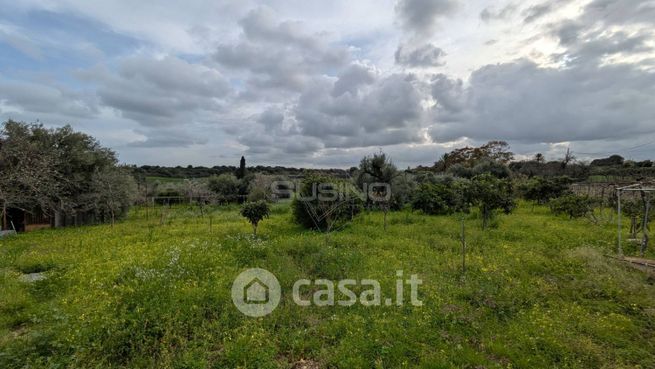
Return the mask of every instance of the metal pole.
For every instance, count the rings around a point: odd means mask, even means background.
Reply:
[[[623,258],[622,244],[621,239],[622,224],[621,223],[622,216],[621,211],[622,213],[621,204],[621,190],[617,190],[618,204],[618,240],[617,238],[618,246],[618,252],[619,258]]]

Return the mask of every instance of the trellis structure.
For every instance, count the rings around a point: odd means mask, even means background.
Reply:
[[[655,192],[655,186],[651,184],[636,183],[628,186],[620,187],[616,188],[618,213],[618,229],[617,238],[618,254],[620,258],[623,258],[622,237],[622,203],[621,205],[622,194],[625,192],[633,192],[648,193]],[[646,211],[647,213],[650,205],[650,199],[647,199]],[[647,222],[647,214],[645,214],[644,221]]]

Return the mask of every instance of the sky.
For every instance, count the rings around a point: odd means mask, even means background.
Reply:
[[[490,140],[506,140],[519,159],[542,153],[550,160],[560,159],[569,147],[581,161],[616,153],[633,160],[655,159],[655,0],[538,0],[534,1],[432,0],[295,0],[241,1],[203,0],[172,1],[0,0],[0,118],[41,123],[52,128],[69,124],[117,151],[121,162],[142,165],[236,165],[243,154],[251,165],[281,165],[301,167],[354,167],[362,157],[384,150],[399,167],[433,164],[441,154],[458,147],[482,144]]]

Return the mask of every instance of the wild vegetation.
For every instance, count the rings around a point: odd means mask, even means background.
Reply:
[[[53,218],[56,225],[65,223],[66,218],[75,218],[82,215],[90,215],[96,219],[114,222],[117,216],[124,214],[133,203],[136,193],[136,184],[129,172],[119,166],[114,152],[101,146],[93,137],[72,130],[70,126],[50,130],[40,125],[9,121],[4,123],[0,132],[0,200],[2,208],[3,229],[8,229],[7,210],[13,208],[29,213],[45,214]]]
[[[603,255],[615,252],[615,224],[592,224],[585,218],[571,220],[551,214],[545,206],[520,205],[511,215],[499,215],[497,227],[482,232],[478,210],[466,216],[468,247],[467,272],[462,274],[458,216],[427,216],[406,210],[389,214],[387,232],[380,233],[384,214],[376,211],[362,213],[326,243],[322,234],[295,225],[291,207],[283,202],[272,207],[270,218],[260,223],[257,237],[253,237],[249,222],[240,216],[238,206],[210,207],[203,216],[195,206],[159,207],[155,209],[136,208],[126,220],[115,224],[39,231],[2,241],[0,264],[0,368],[58,368],[291,368],[306,363],[319,367],[360,368],[380,367],[401,368],[544,368],[655,367],[655,279]],[[300,307],[291,302],[288,292],[272,315],[258,319],[245,317],[232,304],[229,293],[232,280],[246,267],[262,267],[276,274],[286,292],[297,278],[377,278],[386,294],[392,294],[396,270],[417,274],[425,281],[419,290],[422,307],[402,306]],[[48,278],[30,283],[21,281],[23,273],[42,272]],[[160,225],[160,212],[164,213],[164,223]]]
[[[570,151],[554,165],[538,155],[531,161],[515,162],[507,144],[496,140],[477,148],[461,148],[442,156],[433,167],[399,170],[384,152],[368,156],[348,171],[299,171],[301,180],[294,184],[282,167],[270,172],[247,166],[243,156],[238,166],[203,171],[202,178],[174,178],[181,173],[199,173],[192,166],[162,176],[161,170],[119,167],[114,153],[100,146],[92,137],[70,130],[7,122],[0,137],[0,196],[5,208],[72,214],[92,212],[112,224],[44,230],[1,239],[0,249],[0,325],[0,368],[507,368],[655,368],[655,278],[608,256],[616,254],[615,191],[600,199],[573,193],[569,185],[592,168],[626,166],[626,162],[617,156],[587,164],[577,162]],[[314,280],[377,279],[387,294],[394,290],[398,270],[419,276],[424,282],[418,292],[423,306],[297,306],[287,294],[272,315],[257,319],[244,316],[231,304],[231,283],[244,268],[261,267],[275,273],[285,292],[301,277]],[[644,193],[624,200],[623,213],[630,218],[623,230],[634,240],[641,233],[642,243],[626,242],[623,253],[654,257],[648,246],[650,198]]]

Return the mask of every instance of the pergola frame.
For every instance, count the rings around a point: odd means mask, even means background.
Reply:
[[[626,191],[631,192],[655,192],[655,186],[651,185],[646,185],[641,183],[637,183],[632,185],[616,188],[617,193],[618,207],[618,227],[617,238],[618,254],[620,258],[623,258],[622,239],[622,213],[621,196],[622,192]]]

